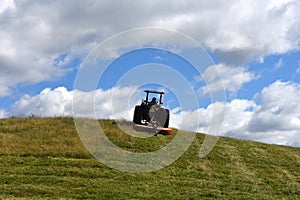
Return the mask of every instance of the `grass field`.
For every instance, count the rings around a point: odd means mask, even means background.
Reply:
[[[109,168],[92,157],[82,144],[77,134],[72,118],[13,118],[0,120],[0,199],[128,199],[300,199],[300,148],[296,148],[274,145],[270,145],[254,142],[221,137],[215,147],[205,159],[199,159],[198,154],[204,138],[204,134],[198,134],[188,151],[170,166],[154,172],[135,174],[126,173]],[[138,152],[146,152],[156,150],[168,144],[177,133],[174,129],[174,135],[168,136],[159,135],[145,139],[135,138],[121,132],[112,120],[101,120],[100,122],[108,137],[117,145],[129,151]]]

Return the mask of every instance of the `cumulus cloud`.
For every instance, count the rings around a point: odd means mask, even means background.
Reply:
[[[56,0],[50,1],[21,1],[3,0],[0,5],[0,22],[1,26],[0,35],[0,73],[5,75],[0,77],[1,88],[0,95],[4,96],[9,94],[9,88],[21,83],[34,83],[45,80],[51,80],[64,75],[67,71],[63,69],[76,58],[82,59],[96,44],[116,33],[133,28],[150,26],[173,29],[188,34],[208,49],[216,53],[220,61],[234,65],[249,61],[254,58],[262,58],[267,55],[284,53],[299,49],[299,45],[300,3],[296,0],[240,1],[235,0],[227,1],[214,0],[216,1],[196,0],[186,1],[174,0],[171,5],[168,1],[137,1],[129,6],[128,2],[107,0],[99,1],[60,1]],[[66,55],[63,66],[59,66],[57,62],[62,55]],[[134,45],[142,35],[127,40]],[[114,12],[117,6],[118,12]]]
[[[212,134],[227,136],[242,139],[253,140],[267,143],[276,144],[296,146],[300,146],[300,107],[298,103],[300,96],[300,85],[295,83],[289,82],[276,81],[263,89],[260,93],[255,96],[255,100],[235,99],[227,103],[223,103],[225,107],[225,119],[220,121],[223,127],[220,133],[209,133]],[[172,120],[174,120],[171,125],[180,128],[206,133],[211,123],[208,116],[211,116],[217,103],[212,103],[206,108],[198,109],[192,112],[176,112],[176,109],[171,112],[173,116]],[[190,120],[184,120],[182,125],[178,127],[178,122],[181,118]],[[195,120],[195,116],[200,116],[200,121]]]
[[[259,98],[261,102],[260,104],[254,112],[254,116],[250,122],[249,130],[257,132],[262,130],[267,131],[280,131],[278,130],[287,131],[300,130],[300,105],[297,103],[300,98],[300,85],[293,83],[277,81],[265,88],[264,88],[257,98]]]
[[[229,130],[224,134],[245,139],[255,140],[270,143],[298,146],[300,145],[300,105],[297,103],[300,97],[300,85],[295,83],[289,82],[276,81],[262,90],[256,97],[259,102],[254,108],[249,111],[247,111],[249,115],[247,122],[247,126],[243,129],[236,131]],[[232,113],[229,117],[233,117]]]
[[[1,55],[1,51],[0,54],[0,85],[1,83],[0,90],[0,97],[7,96],[11,94],[9,88],[18,84],[19,83],[37,83],[41,81],[48,80],[55,80],[65,74],[69,70],[60,68],[52,67],[52,63],[51,59],[36,58],[36,59],[32,58],[35,57],[29,53],[22,53],[22,55],[18,55],[19,51],[16,56],[12,56],[14,59],[9,59]],[[1,49],[1,42],[0,47]]]
[[[235,93],[240,90],[243,85],[248,82],[249,82],[255,78],[255,75],[252,73],[247,71],[245,67],[236,67],[219,64],[220,65],[211,66],[206,69],[202,75],[202,77],[197,78],[205,80],[206,86],[199,89],[199,92],[200,96],[204,96],[209,95],[210,92],[216,92],[222,90],[228,91],[231,93]]]
[[[72,91],[68,91],[65,87],[59,87],[53,90],[47,88],[42,91],[38,95],[34,96],[25,95],[18,100],[13,106],[11,112],[11,116],[31,116],[31,115],[44,117],[49,116],[53,117],[56,116],[72,116]]]
[[[136,104],[140,103],[141,99],[140,95],[141,91],[137,92],[138,88],[135,86],[129,86],[127,87],[116,87],[106,90],[98,89],[94,91],[88,92],[84,92],[76,90],[73,95],[73,105],[74,111],[73,115],[77,117],[90,117],[100,119],[107,119],[105,118],[114,119],[119,119],[132,120],[134,108]]]
[[[133,112],[133,107],[137,102],[137,96],[133,93],[138,89],[133,86],[131,87],[117,87],[107,90],[98,89],[94,91],[86,92],[75,90],[77,91],[69,91],[64,87],[60,87],[53,89],[47,88],[41,91],[38,95],[34,96],[25,95],[18,100],[13,106],[9,114],[12,116],[29,116],[50,117],[65,116],[88,117],[101,119],[102,118],[114,118],[131,120]],[[79,107],[76,108],[76,113],[73,112],[73,101],[80,101]],[[90,105],[91,101],[95,104]],[[92,106],[92,110],[88,109]]]
[[[211,104],[206,108],[200,108],[194,111],[190,111],[176,112],[178,108],[171,110],[172,116],[172,121],[170,125],[181,129],[188,130],[216,135],[225,135],[230,132],[234,132],[243,133],[248,130],[248,126],[249,122],[252,118],[253,114],[253,110],[256,106],[255,102],[253,101],[241,99],[236,99],[227,103],[223,102],[216,102]],[[213,120],[218,120],[219,126],[223,128],[221,128],[220,132],[209,132],[209,129],[212,124],[217,122],[211,122],[213,114],[219,112],[221,104],[225,111],[225,118],[215,119]],[[181,119],[189,119],[187,120],[181,121]]]

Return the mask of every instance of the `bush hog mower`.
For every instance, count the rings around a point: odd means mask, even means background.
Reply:
[[[169,110],[162,107],[162,96],[165,92],[161,92],[149,90],[145,90],[146,94],[146,99],[144,100],[143,98],[141,105],[139,105],[135,106],[133,121],[134,123],[133,128],[137,131],[142,131],[158,133],[165,134],[169,135],[172,134],[172,129],[168,128],[170,115]],[[154,96],[150,102],[149,99],[149,93],[159,94],[159,100],[158,102]]]

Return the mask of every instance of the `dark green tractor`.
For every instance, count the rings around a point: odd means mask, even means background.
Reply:
[[[157,127],[168,128],[169,126],[170,113],[169,110],[162,107],[163,102],[162,101],[162,97],[164,93],[165,92],[161,92],[149,90],[145,90],[146,94],[146,99],[143,99],[141,105],[139,105],[135,106],[133,121],[135,124],[148,126],[148,125]],[[159,101],[157,101],[156,97],[153,97],[151,101],[149,101],[149,94],[154,94],[159,95]]]

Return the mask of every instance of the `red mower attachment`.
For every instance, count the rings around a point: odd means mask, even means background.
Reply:
[[[171,128],[157,127],[150,126],[137,124],[134,124],[133,127],[135,131],[140,131],[149,132],[160,133],[166,135],[170,135],[172,134],[172,130]]]

